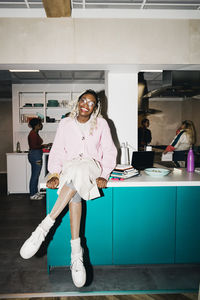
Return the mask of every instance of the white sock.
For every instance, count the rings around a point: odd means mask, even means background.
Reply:
[[[50,228],[54,225],[55,221],[55,220],[52,219],[49,214],[43,219],[43,220],[40,224],[40,225],[45,232],[49,232]]]
[[[81,249],[80,238],[76,238],[78,239],[71,240],[71,247],[72,255],[77,254],[75,253],[80,253],[82,248]]]

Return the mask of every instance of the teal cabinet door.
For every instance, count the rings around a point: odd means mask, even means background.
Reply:
[[[177,207],[176,228],[176,263],[200,263],[200,187],[177,187]]]
[[[93,265],[112,265],[112,221],[113,223],[112,214],[112,206],[113,202],[112,195],[112,188],[108,188],[103,190],[104,196],[87,202],[87,207],[85,227],[85,234],[87,245],[89,250],[89,254],[90,260]]]
[[[86,245],[89,251],[89,256],[90,262],[94,265],[99,265],[112,264],[112,188],[103,189],[103,196],[94,200],[91,200],[83,203],[83,216],[81,224],[81,231],[85,237]],[[47,259],[48,267],[57,266],[65,266],[70,265],[70,257],[71,253],[70,242],[71,237],[70,228],[70,221],[68,207],[61,214],[57,219],[56,223],[49,235],[50,240],[47,251]],[[47,214],[50,212],[57,199],[57,190],[47,189]]]
[[[48,236],[50,240],[47,250],[47,263],[49,270],[51,267],[60,266],[65,266],[70,265],[71,255],[70,241],[71,237],[70,226],[68,205],[57,219],[54,226],[53,227]],[[46,204],[47,215],[51,211],[56,201],[58,196],[57,194],[57,190],[47,189],[47,206]]]
[[[113,256],[114,264],[137,264],[174,263],[175,243],[175,215],[176,193],[176,187],[143,187],[141,188],[130,187],[126,188],[113,188]]]

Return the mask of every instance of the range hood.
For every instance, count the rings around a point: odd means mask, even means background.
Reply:
[[[181,97],[185,98],[190,97],[190,98],[195,96],[200,95],[200,71],[163,71],[162,79],[162,83],[160,88],[150,91],[143,96],[144,99],[146,99],[154,97]]]
[[[139,115],[144,114],[146,115],[159,113],[162,111],[154,109],[153,108],[149,108],[149,98],[151,98],[146,95],[150,94],[148,92],[147,86],[147,82],[144,78],[144,74],[145,73],[142,72],[138,73],[138,113]]]

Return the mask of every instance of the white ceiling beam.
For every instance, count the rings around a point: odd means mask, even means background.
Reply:
[[[46,14],[44,8],[40,8],[32,9],[34,8],[29,9],[25,8],[23,9],[17,8],[19,9],[7,9],[1,8],[0,11],[0,19],[1,17],[3,18],[7,17],[8,18],[41,18],[45,17],[46,19]]]
[[[148,19],[200,19],[200,10],[178,10],[157,9],[105,9],[72,9],[72,13],[71,17],[74,18],[108,18],[113,19],[111,18],[130,19],[130,18],[137,19],[145,18]]]
[[[119,71],[121,72],[126,71],[135,72],[139,72],[142,70],[200,70],[200,64],[142,64],[144,65],[136,64],[123,65],[118,64],[114,65],[110,64],[59,64],[53,64],[49,63],[51,64],[0,64],[0,70],[21,69],[28,69],[51,70],[66,70],[71,70],[69,71],[76,70],[78,71],[83,70],[83,71],[90,70],[100,70],[104,71],[106,70]]]
[[[141,8],[144,8],[144,6],[170,6],[185,7],[189,6],[189,7],[193,6],[194,7],[198,7],[199,3],[193,3],[187,2],[189,3],[173,2],[175,3],[169,2],[148,2],[147,4],[146,0],[141,0],[141,2],[140,3],[134,2],[124,3],[126,2],[105,2],[107,1],[101,2],[103,1],[95,2],[87,2],[87,0],[82,0],[82,2],[76,1],[77,0],[72,0],[72,5],[81,5],[82,3],[82,7],[85,9],[86,5],[89,9],[90,6],[104,6],[106,5],[107,7],[118,6],[119,8],[122,6],[132,7],[141,5]]]

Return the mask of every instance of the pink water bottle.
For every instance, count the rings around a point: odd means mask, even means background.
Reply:
[[[194,172],[194,154],[192,149],[191,147],[188,153],[187,160],[187,172]]]

